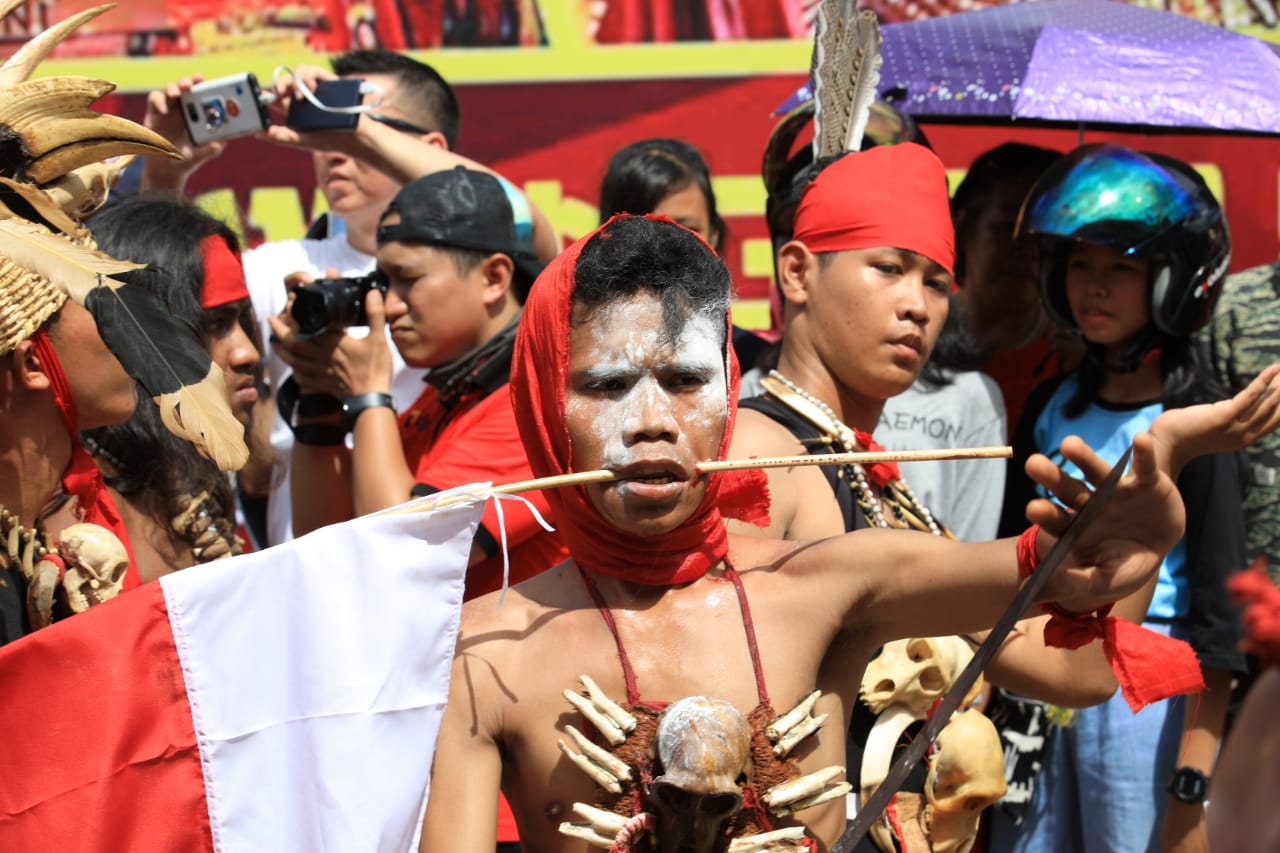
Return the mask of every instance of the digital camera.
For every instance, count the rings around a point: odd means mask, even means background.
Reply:
[[[386,278],[378,270],[360,277],[322,279],[295,289],[291,313],[299,328],[298,333],[301,338],[311,338],[329,332],[352,326],[367,325],[368,320],[365,305],[367,294],[374,289],[385,295],[388,285]]]

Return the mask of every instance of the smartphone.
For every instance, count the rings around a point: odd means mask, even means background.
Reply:
[[[335,112],[320,108],[305,98],[293,98],[286,119],[286,125],[297,130],[354,130],[359,120],[359,112]],[[318,81],[314,90],[315,98],[327,107],[348,108],[361,104],[363,99],[362,87],[364,80],[344,78]]]
[[[270,118],[260,96],[260,88],[254,73],[242,73],[197,84],[180,97],[180,106],[191,140],[198,145],[220,139],[228,139],[257,133],[270,125]]]

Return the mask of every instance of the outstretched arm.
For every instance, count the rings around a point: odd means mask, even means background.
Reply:
[[[991,627],[1011,600],[1020,584],[1015,539],[971,544],[894,531],[870,530],[833,538],[795,552],[792,558],[821,577],[825,587],[842,596],[847,628],[868,631],[880,642],[899,637],[966,633]],[[1055,601],[1070,611],[1087,612],[1139,590],[1151,579],[1165,553],[1182,535],[1183,507],[1174,483],[1158,466],[1151,436],[1141,435],[1136,439],[1133,466],[1045,588],[1042,600]],[[1032,457],[1027,472],[1064,505],[1079,510],[1091,499],[1089,484],[1066,475],[1045,457]],[[1042,526],[1036,552],[1043,557],[1074,514],[1045,499],[1031,503],[1027,516]],[[1110,468],[1079,439],[1064,441],[1062,451],[1094,483],[1102,482]]]
[[[315,131],[301,132],[282,124],[274,124],[266,130],[266,137],[275,143],[317,150],[339,151],[368,163],[401,183],[406,183],[424,175],[460,166],[497,175],[493,169],[444,147],[442,135],[438,140],[432,135],[422,139],[361,115],[354,131]],[[541,261],[548,262],[560,251],[560,245],[550,222],[540,210],[530,202],[534,248]],[[302,66],[297,69],[297,79],[312,87],[317,80],[334,78],[332,73],[315,66]],[[293,78],[285,75],[277,88],[283,108],[293,99]]]

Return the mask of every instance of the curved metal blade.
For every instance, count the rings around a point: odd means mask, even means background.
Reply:
[[[1130,446],[1097,488],[1086,505],[1072,520],[1062,535],[1028,578],[949,690],[940,700],[932,715],[893,765],[880,786],[860,808],[853,821],[829,853],[851,853],[903,784],[910,772],[950,719],[982,670],[986,667],[1023,613],[1028,609],[1079,538],[1110,497],[1127,467],[1133,450]]]

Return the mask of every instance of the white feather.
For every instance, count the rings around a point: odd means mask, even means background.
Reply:
[[[855,0],[824,0],[818,8],[813,55],[810,74],[814,97],[814,159],[829,158],[860,147],[877,89],[882,58],[880,54],[881,34],[875,13],[868,10],[857,11]]]

